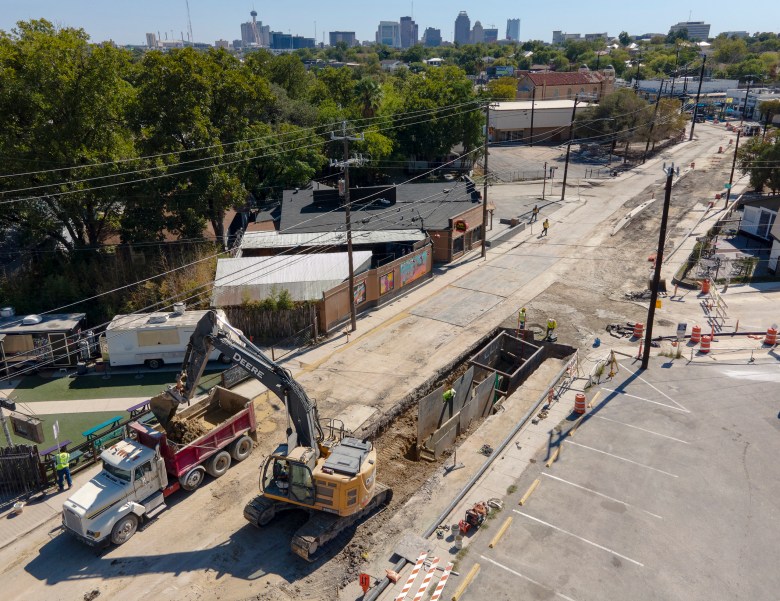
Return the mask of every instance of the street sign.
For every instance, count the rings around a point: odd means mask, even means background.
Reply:
[[[676,333],[678,341],[683,341],[685,337],[687,329],[687,323],[678,323]]]
[[[732,184],[731,183],[728,183],[724,184],[724,186],[725,189],[730,189],[732,188]]]

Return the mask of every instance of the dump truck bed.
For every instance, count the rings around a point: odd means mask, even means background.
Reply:
[[[211,390],[207,397],[177,414],[173,421],[180,426],[169,426],[169,430],[174,430],[174,436],[169,436],[160,425],[151,427],[135,422],[130,425],[136,434],[140,443],[151,448],[159,446],[168,473],[177,478],[185,474],[194,467],[202,463],[212,455],[245,434],[256,440],[256,419],[252,399],[218,386]],[[184,431],[188,436],[176,436]]]

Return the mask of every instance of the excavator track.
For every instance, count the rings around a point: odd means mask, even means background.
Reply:
[[[392,498],[392,489],[377,482],[374,496],[362,510],[349,517],[342,517],[324,512],[315,512],[311,514],[310,518],[294,535],[291,541],[291,549],[297,555],[310,562],[316,561],[320,556],[325,545],[343,531],[371,514],[380,506],[389,504]]]

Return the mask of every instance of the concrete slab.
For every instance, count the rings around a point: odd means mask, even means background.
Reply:
[[[488,311],[502,300],[502,296],[476,291],[464,291],[464,289],[451,287],[445,290],[409,311],[414,315],[431,319],[462,327],[467,326],[478,317]]]
[[[352,405],[339,415],[337,418],[343,421],[346,431],[357,431],[363,423],[374,415],[377,411],[375,408],[363,405]]]
[[[518,290],[523,284],[527,278],[527,274],[518,271],[498,268],[488,265],[483,268],[468,275],[458,280],[454,285],[460,288],[479,291],[488,291],[493,294],[506,297]]]

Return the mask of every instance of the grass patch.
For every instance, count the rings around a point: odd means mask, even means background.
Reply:
[[[94,399],[154,396],[175,382],[176,372],[160,372],[158,373],[144,373],[141,379],[132,374],[113,375],[107,380],[98,375],[74,376],[50,379],[39,376],[25,376],[11,395],[21,402],[30,403],[45,401],[84,400]],[[211,371],[204,375],[199,382],[196,394],[202,394],[219,382],[220,372]]]
[[[517,491],[517,486],[513,484],[508,487],[506,492],[509,496]]]
[[[461,561],[465,558],[469,551],[469,547],[463,546],[458,552],[453,562],[453,571],[459,572],[459,566]]]
[[[44,442],[37,445],[40,451],[57,443],[53,435],[52,426],[56,420],[59,424],[61,442],[69,438],[72,442],[71,448],[76,444],[83,442],[82,432],[102,422],[120,415],[124,420],[129,416],[126,412],[115,411],[111,412],[78,413],[58,415],[39,416],[43,424]],[[12,438],[16,444],[35,444],[16,436],[12,431]]]

